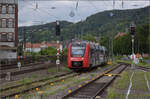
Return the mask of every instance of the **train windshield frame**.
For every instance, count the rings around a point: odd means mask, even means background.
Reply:
[[[71,57],[83,57],[85,55],[86,45],[87,44],[72,44],[71,47]]]

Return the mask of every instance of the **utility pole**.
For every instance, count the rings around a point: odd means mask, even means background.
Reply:
[[[23,56],[25,59],[25,55],[26,45],[26,29],[24,27],[23,37],[24,37],[23,41],[24,39],[23,43],[24,41],[23,46],[24,44],[23,49],[24,47],[23,52]]]
[[[113,61],[113,55],[114,57],[113,52],[113,33],[112,35],[112,48],[111,46],[112,50],[112,63]]]

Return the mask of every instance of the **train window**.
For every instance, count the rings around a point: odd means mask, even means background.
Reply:
[[[85,48],[86,47],[80,46],[72,46],[71,49],[71,56],[74,57],[83,57],[84,56]]]
[[[1,41],[7,41],[7,34],[6,33],[2,33],[1,36]]]
[[[6,28],[6,19],[2,19],[2,23],[1,21],[2,25],[2,28]]]
[[[2,11],[1,11],[4,15],[6,12],[6,5],[2,5]]]

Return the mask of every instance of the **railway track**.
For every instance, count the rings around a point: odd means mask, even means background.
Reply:
[[[90,81],[86,84],[81,87],[78,88],[68,94],[65,95],[61,98],[64,99],[95,99],[96,97],[101,95],[104,91],[113,81],[124,69],[125,71],[125,68],[129,65],[121,65],[123,64],[119,65],[101,74],[96,78]],[[107,75],[109,76],[106,76]]]
[[[1,72],[3,73],[0,73],[0,77],[1,79],[6,77],[7,76],[7,72],[10,72],[10,76],[15,76],[23,74],[37,71],[42,70],[47,68],[48,67],[44,66],[43,65],[42,63],[38,64],[34,64],[33,66],[33,64],[26,67],[32,67],[28,69],[19,70],[21,71],[18,70],[16,71],[17,70],[13,71],[15,70],[9,71],[5,71],[4,74],[2,70]],[[42,66],[36,66],[38,65],[42,65]],[[33,69],[33,67],[34,67],[34,68]]]
[[[146,71],[150,71],[150,68],[141,66],[136,66],[137,69],[140,69]]]
[[[69,73],[66,73],[52,77],[45,79],[43,79],[31,82],[24,85],[24,84],[17,85],[1,89],[0,92],[1,90],[1,99],[6,99],[4,98],[15,96],[17,94],[23,94],[27,92],[31,91],[37,88],[40,88],[51,83],[53,83],[61,81],[69,78],[72,77],[79,75],[81,74],[79,73],[67,72]],[[50,79],[56,79],[57,77],[57,80],[53,80],[53,81]]]
[[[135,66],[136,69],[140,69],[146,71],[150,71],[150,67],[147,67],[136,65]],[[131,64],[120,62],[117,63],[122,64],[129,65]]]
[[[0,66],[0,70],[4,70],[13,69],[19,68],[17,66],[17,64],[10,64],[8,65],[4,65]],[[43,64],[43,62],[38,62],[36,63],[28,63],[24,64],[23,68],[24,67],[35,66],[39,64]]]

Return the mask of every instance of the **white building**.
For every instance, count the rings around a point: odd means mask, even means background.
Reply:
[[[17,33],[18,29],[18,1],[16,0],[0,0],[0,60],[4,59],[8,59],[17,58],[17,47],[18,35],[18,31]]]
[[[36,43],[30,44],[32,43],[26,43],[26,46],[25,51],[28,52],[39,52],[43,49],[50,47],[58,48],[63,45],[55,43],[49,43],[43,42],[41,43]]]

